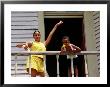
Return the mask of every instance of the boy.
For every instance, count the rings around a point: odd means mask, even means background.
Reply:
[[[73,44],[71,43],[70,42],[69,37],[68,36],[64,36],[62,39],[63,46],[61,48],[61,53],[66,53],[64,52],[71,53],[76,53],[81,51],[81,49]],[[69,54],[71,55],[67,55],[68,63],[68,75],[71,76],[72,76],[71,69],[71,62],[70,64],[71,58],[77,58],[77,55],[73,55]],[[73,66],[75,67],[75,75],[78,76],[78,71],[77,66]]]

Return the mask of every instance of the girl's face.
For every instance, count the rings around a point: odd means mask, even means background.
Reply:
[[[68,45],[70,41],[67,39],[63,39],[62,41],[64,45]]]
[[[40,32],[35,32],[33,36],[33,37],[35,40],[35,41],[39,42],[40,40],[41,35]]]

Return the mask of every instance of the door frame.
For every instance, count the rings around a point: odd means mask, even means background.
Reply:
[[[39,17],[40,15],[39,19],[40,17],[40,21],[39,25],[40,23],[39,27],[42,32],[43,32],[42,35],[42,39],[44,42],[45,38],[45,33],[44,20],[46,18],[84,18],[84,12],[76,12],[62,11],[50,11],[52,12],[48,11],[44,11],[46,12],[39,12]],[[85,40],[84,29],[84,20],[82,25],[83,33],[83,39],[84,41],[81,43],[84,45],[84,49],[83,50],[87,49],[85,47]],[[89,74],[87,73],[86,72],[88,72],[87,65],[87,64],[86,60],[85,61],[85,75],[86,74]],[[85,55],[84,58],[85,59],[86,59],[86,57]],[[42,23],[41,21],[42,19]],[[87,76],[88,75],[86,75],[86,76]]]

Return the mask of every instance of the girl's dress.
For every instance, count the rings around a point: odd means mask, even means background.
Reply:
[[[44,58],[43,60],[44,56],[45,55],[32,55],[30,56],[31,58],[31,68],[35,69],[36,70],[38,71],[36,72],[44,72]],[[46,47],[45,47],[44,43],[34,41],[33,40],[32,45],[30,49],[30,51],[36,51],[37,52],[42,51],[46,51]],[[29,68],[29,57],[28,57],[27,61],[26,68]]]

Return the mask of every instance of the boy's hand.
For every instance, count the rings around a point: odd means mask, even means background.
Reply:
[[[60,53],[60,55],[63,55],[68,52],[66,51],[61,50]]]

